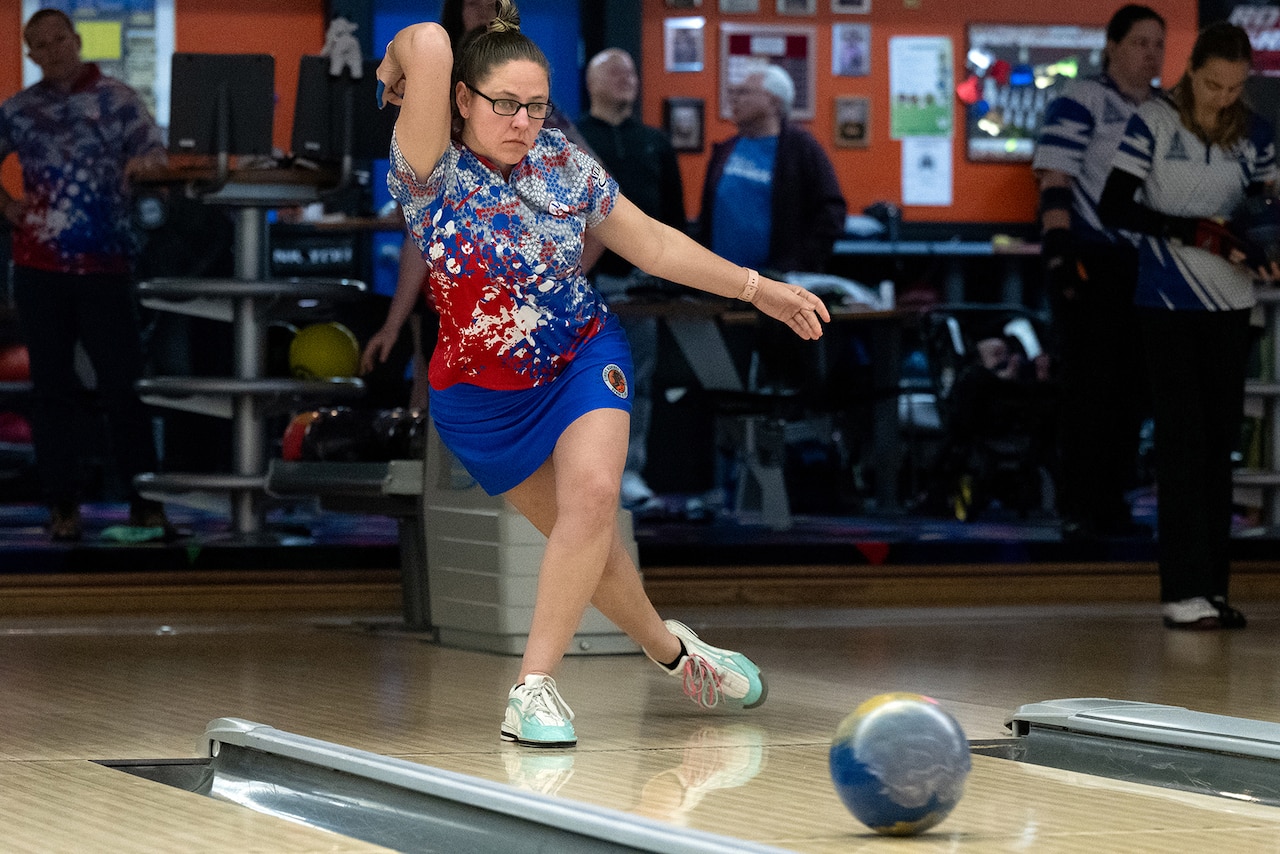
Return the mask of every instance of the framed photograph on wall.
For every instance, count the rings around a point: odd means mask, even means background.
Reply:
[[[839,148],[864,148],[869,146],[870,126],[870,98],[862,96],[837,96],[834,102],[834,145]]]
[[[667,8],[681,8],[686,9],[693,8],[697,8],[701,6],[702,0],[665,0]]]
[[[816,28],[809,26],[745,23],[721,23],[720,28],[720,46],[719,115],[726,119],[730,118],[728,90],[765,66],[772,64],[780,66],[791,76],[796,92],[790,119],[811,120],[814,116],[814,90],[816,75]]]
[[[869,14],[871,6],[871,0],[832,0],[831,5],[831,10],[833,13],[854,14]]]
[[[704,67],[704,36],[705,18],[700,17],[665,18],[664,25],[664,67],[667,72],[701,72]]]
[[[817,0],[776,0],[776,13],[782,15],[813,16],[816,12],[816,4]]]
[[[721,13],[754,14],[758,14],[759,10],[759,0],[720,0],[719,5],[719,9]]]
[[[703,150],[704,144],[705,105],[703,99],[676,97],[664,99],[663,106],[663,125],[676,152],[698,152]]]
[[[870,24],[839,23],[832,25],[832,76],[853,77],[867,76],[870,70],[871,28]]]

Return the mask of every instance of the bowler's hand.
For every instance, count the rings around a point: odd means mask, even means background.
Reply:
[[[1273,261],[1268,263],[1265,262],[1256,266],[1251,266],[1250,268],[1255,277],[1269,284],[1274,284],[1280,281],[1280,262]]]
[[[401,66],[396,57],[395,40],[393,39],[388,45],[384,56],[376,71],[377,84],[376,88],[378,109],[382,109],[386,104],[401,105],[405,89],[405,76]]]
[[[786,324],[800,337],[807,340],[816,340],[823,335],[822,322],[830,322],[830,314],[824,302],[817,296],[801,286],[761,277],[759,289],[752,302],[763,313]]]
[[[360,362],[360,375],[369,375],[377,365],[385,362],[399,337],[399,330],[384,326],[373,335],[365,346]]]
[[[1074,243],[1068,230],[1063,227],[1046,231],[1042,237],[1041,254],[1044,272],[1045,282],[1049,292],[1059,294],[1065,301],[1074,301],[1079,294],[1080,287],[1086,276],[1074,249]]]

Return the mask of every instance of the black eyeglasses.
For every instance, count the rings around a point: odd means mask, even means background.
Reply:
[[[494,112],[501,116],[508,117],[516,115],[521,108],[525,109],[529,118],[533,120],[544,120],[549,117],[553,106],[549,103],[541,102],[522,103],[512,99],[495,99],[488,96],[469,84],[464,84],[472,92],[490,102]]]

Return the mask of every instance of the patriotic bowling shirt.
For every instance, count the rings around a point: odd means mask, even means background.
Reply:
[[[123,171],[127,160],[165,147],[161,132],[136,92],[120,81],[102,74],[96,64],[88,63],[68,94],[42,80],[0,104],[0,161],[16,151],[22,168],[26,222],[14,232],[12,253],[15,264],[42,270],[80,275],[127,273],[140,242],[131,220],[131,203]]]
[[[1142,105],[1129,122],[1113,166],[1144,180],[1138,200],[1159,213],[1182,217],[1207,218],[1230,218],[1252,183],[1275,181],[1276,168],[1271,126],[1253,114],[1246,135],[1229,149],[1217,145],[1209,146],[1182,124],[1175,105],[1163,95]],[[1181,310],[1226,310],[1249,309],[1256,303],[1252,276],[1245,268],[1211,252],[1162,237],[1143,235],[1139,243],[1139,278],[1135,302],[1140,306]]]
[[[1128,122],[1139,105],[1122,94],[1108,74],[1077,80],[1068,85],[1048,106],[1033,158],[1033,169],[1058,171],[1071,176],[1073,197],[1072,233],[1082,243],[1115,244],[1121,241],[1135,242],[1136,237],[1109,229],[1103,225],[1098,214],[1098,206],[1112,163]]]
[[[532,388],[554,379],[584,343],[602,329],[608,310],[584,275],[580,263],[584,230],[601,222],[610,213],[618,195],[618,185],[597,162],[566,140],[561,131],[543,128],[525,158],[513,168],[509,178],[460,143],[453,141],[424,181],[416,178],[393,138],[387,187],[402,206],[408,229],[427,261],[426,297],[441,317],[440,335],[427,372],[431,388],[442,389],[461,382],[495,390]]]

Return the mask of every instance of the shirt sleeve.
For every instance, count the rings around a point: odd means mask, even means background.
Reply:
[[[165,148],[162,132],[148,109],[136,92],[128,89],[129,93],[123,111],[124,115],[125,145],[127,153],[131,156],[143,155]]]
[[[1113,163],[1113,167],[1145,180],[1151,171],[1156,144],[1155,134],[1144,116],[1145,106],[1130,118]]]
[[[595,227],[606,218],[616,204],[619,188],[616,181],[597,160],[577,146],[571,145],[571,159],[575,167],[583,177],[583,214],[587,228]]]
[[[456,166],[458,155],[457,147],[450,143],[425,180],[418,177],[403,155],[393,131],[390,154],[390,167],[387,174],[387,187],[393,199],[401,205],[408,228],[417,238],[421,237],[424,217],[431,204],[442,196],[447,174]]]
[[[1068,92],[1051,101],[1047,109],[1033,159],[1033,169],[1058,171],[1077,178],[1081,175],[1083,161],[1094,132],[1094,117],[1086,105],[1075,98]]]

